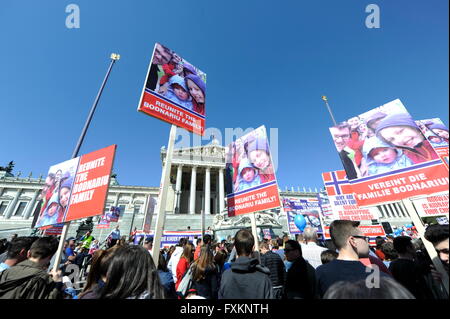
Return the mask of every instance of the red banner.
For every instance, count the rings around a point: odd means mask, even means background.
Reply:
[[[416,196],[438,193],[448,191],[449,185],[448,170],[441,160],[438,160],[415,166],[418,168],[412,170],[410,169],[402,173],[398,173],[394,175],[383,176],[376,178],[366,178],[350,181],[352,189],[355,194],[355,198],[359,206],[367,206],[379,204],[385,202],[397,201]]]
[[[249,192],[244,193],[246,194],[237,195],[227,198],[229,216],[235,216],[248,213],[276,208],[280,206],[280,202],[277,183]]]
[[[204,117],[195,114],[173,104],[149,92],[145,91],[140,105],[138,111],[157,118],[183,128],[189,131],[203,136],[204,134],[205,121]]]
[[[65,221],[69,221],[103,214],[106,199],[109,186],[110,176],[113,164],[116,147],[115,144],[110,146],[88,154],[81,156],[77,172],[70,199],[70,204],[65,217]]]

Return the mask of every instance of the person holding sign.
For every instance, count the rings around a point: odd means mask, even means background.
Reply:
[[[379,124],[376,130],[376,135],[385,142],[395,147],[401,147],[404,151],[405,155],[415,164],[426,162],[435,159],[439,159],[439,157],[430,144],[426,139],[410,115],[406,113],[395,113],[397,114],[392,114],[383,119]]]

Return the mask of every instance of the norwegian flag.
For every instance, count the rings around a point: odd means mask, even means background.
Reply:
[[[324,183],[328,196],[332,196],[348,194],[353,194],[350,184],[346,176],[346,172],[343,170],[338,170],[340,171],[335,171],[322,173]]]

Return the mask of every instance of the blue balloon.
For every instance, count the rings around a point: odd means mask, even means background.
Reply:
[[[294,222],[297,228],[301,231],[303,231],[306,226],[307,223],[303,215],[301,214],[297,214],[294,219]]]

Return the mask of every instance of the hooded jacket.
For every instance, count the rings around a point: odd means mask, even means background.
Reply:
[[[55,192],[50,199],[47,205],[45,210],[36,225],[36,227],[40,227],[57,224],[57,223],[61,221],[58,220],[61,214],[62,208],[59,203],[59,197],[58,192]],[[58,206],[57,211],[55,212],[53,216],[48,216],[48,210],[55,202]]]
[[[42,269],[40,265],[29,260],[26,260],[0,273],[0,299],[59,299],[63,297],[61,291],[62,283],[57,283]]]
[[[269,269],[259,264],[259,262],[256,258],[242,257],[238,257],[235,262],[231,264],[231,268],[225,271],[222,276],[218,299],[273,299],[272,284],[269,275]]]
[[[238,182],[236,191],[240,191],[251,188],[257,186],[261,184],[261,179],[258,172],[259,170],[254,167],[249,161],[247,158],[243,159],[239,165],[238,174],[237,182],[238,180]],[[251,168],[254,172],[255,173],[254,177],[252,181],[246,181],[242,176],[242,171],[246,168]]]
[[[169,87],[164,96],[165,97],[175,103],[188,109],[192,111],[193,110],[193,106],[192,99],[190,95],[184,80],[183,78],[177,75],[175,75],[170,78],[169,83]],[[179,99],[177,95],[176,95],[172,86],[173,84],[177,84],[181,86],[186,92],[188,97],[186,100],[183,100]]]
[[[405,156],[400,148],[396,148],[392,146],[385,143],[375,136],[367,139],[366,140],[363,147],[363,154],[366,160],[368,167],[369,176],[375,175],[392,171],[411,166],[413,163],[409,158]],[[380,163],[376,162],[370,154],[371,151],[377,148],[387,148],[394,149],[397,155],[394,161],[390,163]]]

